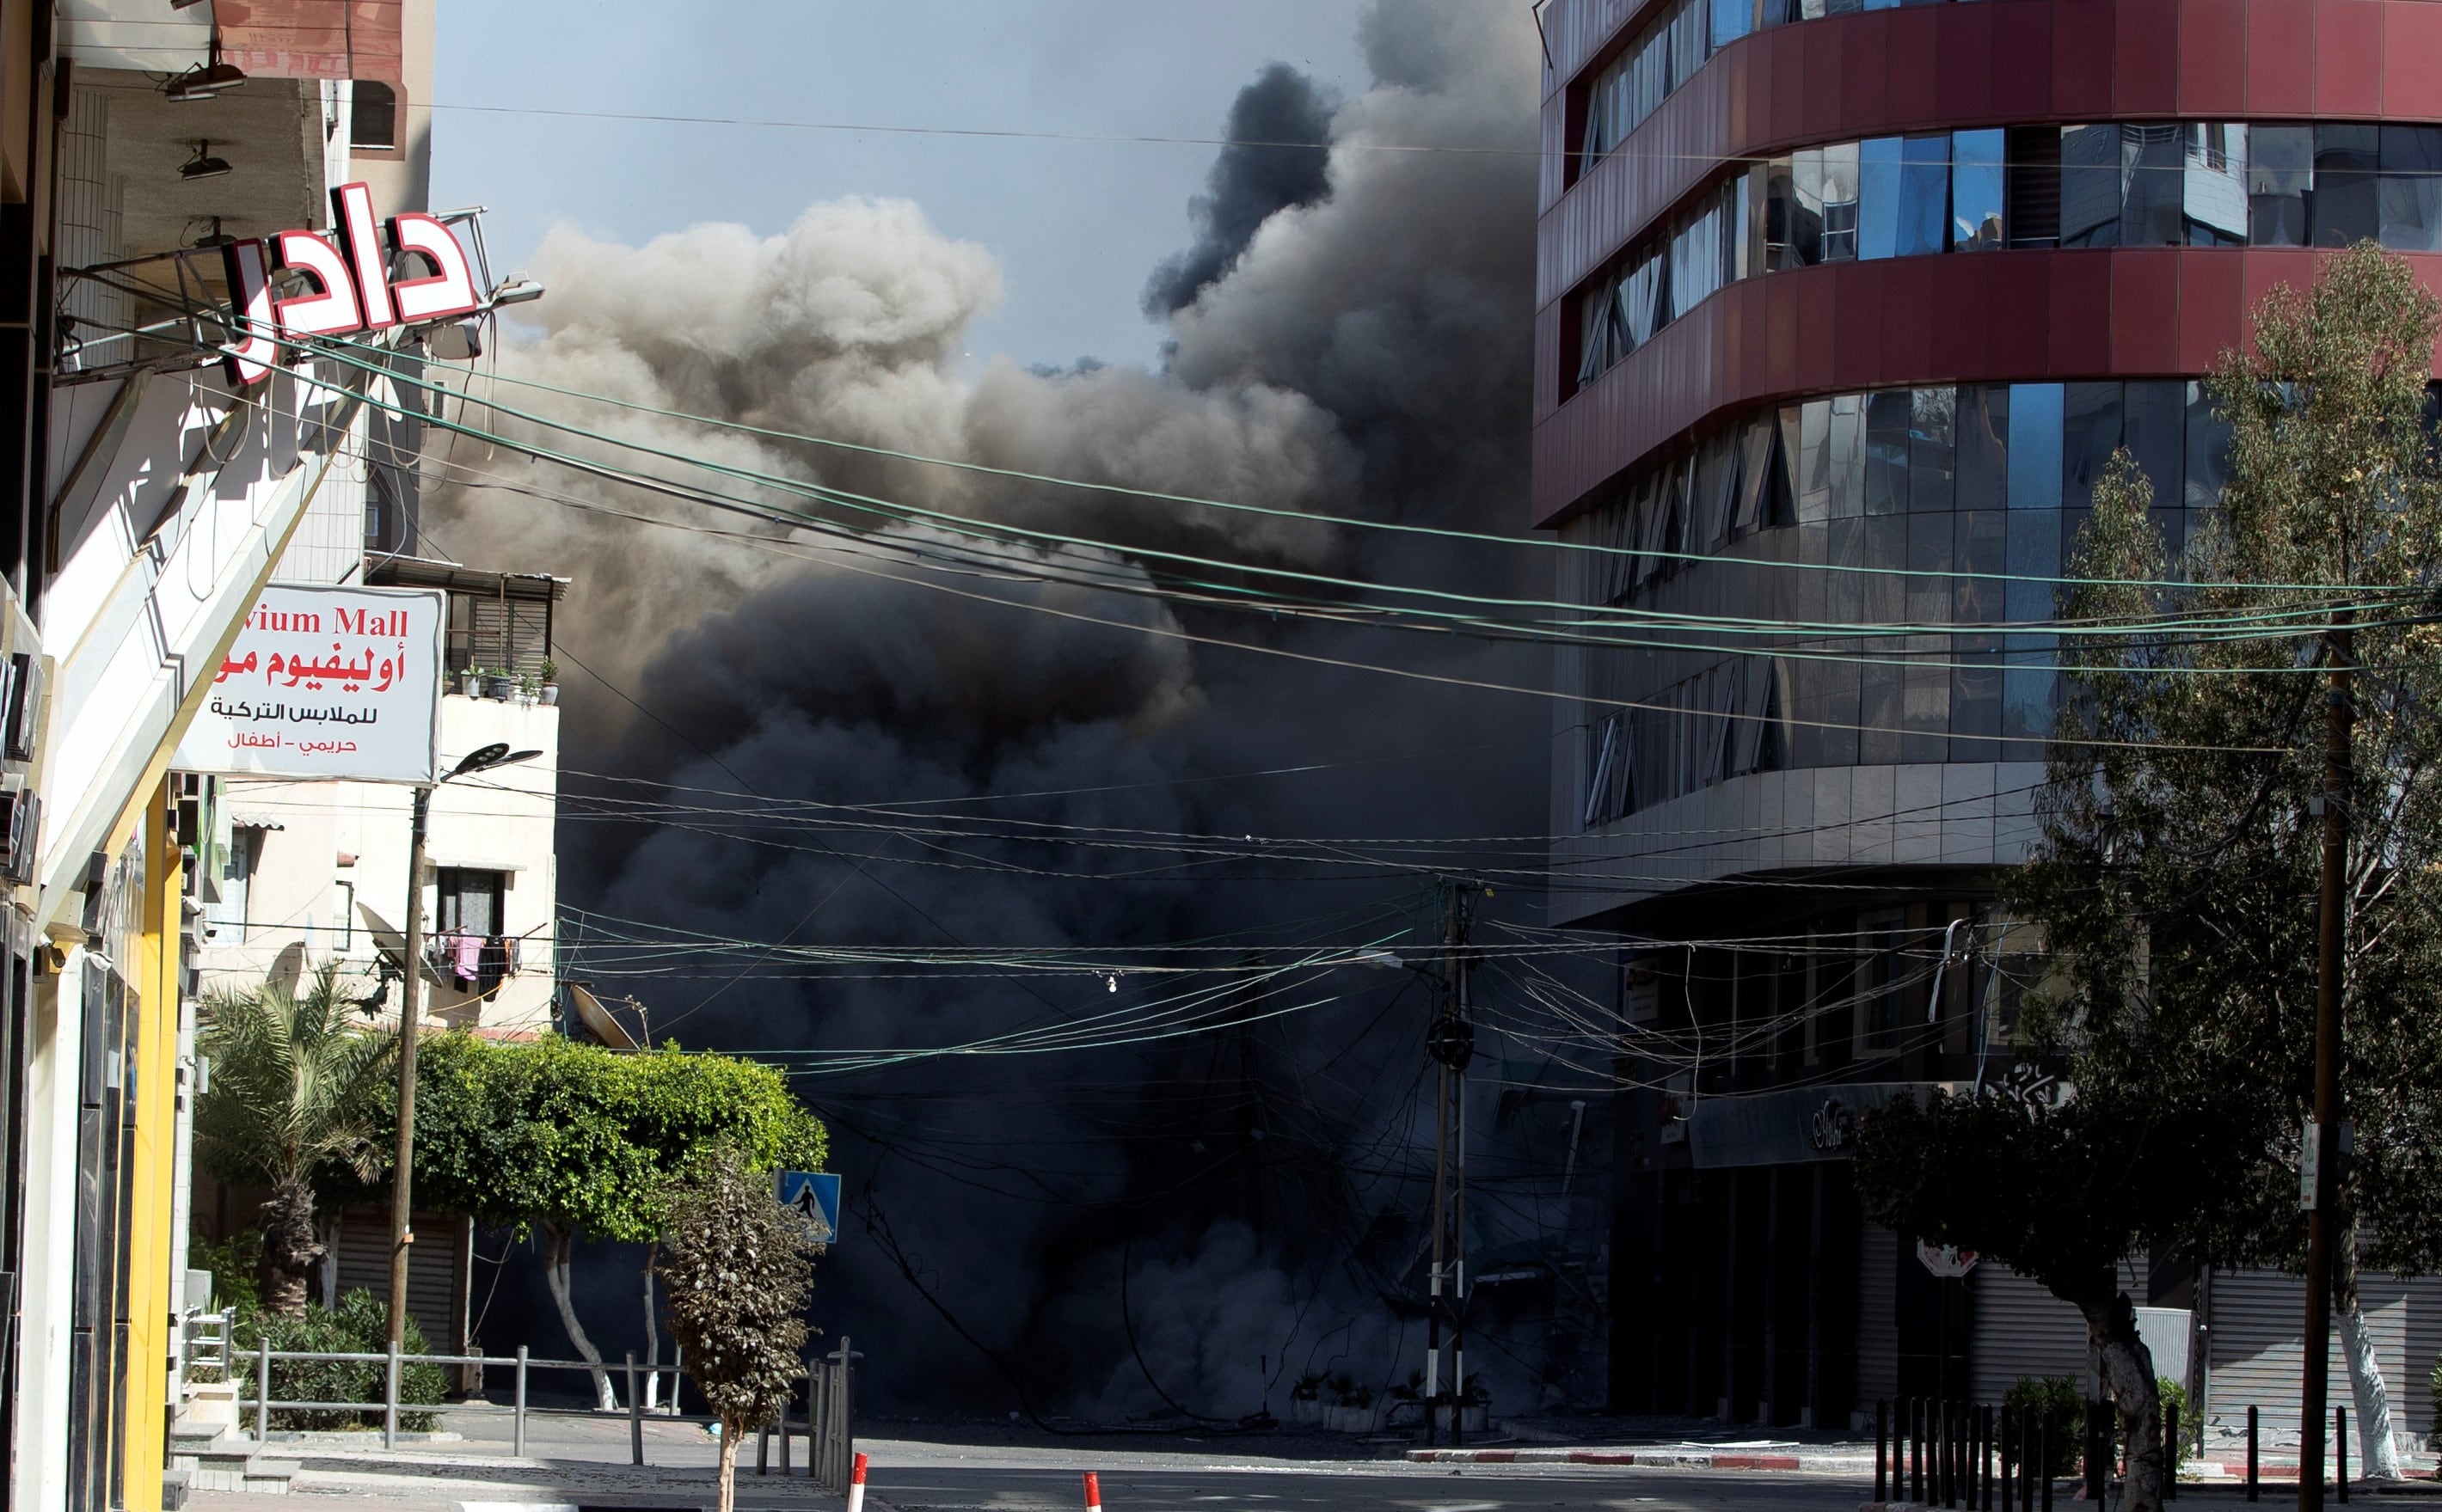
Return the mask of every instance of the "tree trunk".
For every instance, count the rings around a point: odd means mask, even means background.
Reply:
[[[2136,1330],[2134,1306],[2125,1294],[2115,1292],[2108,1301],[2079,1303],[2102,1362],[2105,1388],[2116,1403],[2125,1440],[2126,1472],[2120,1512],[2160,1512],[2165,1469],[2160,1396],[2150,1352]]]
[[[306,1311],[310,1274],[325,1253],[318,1233],[313,1192],[304,1182],[292,1180],[277,1184],[260,1209],[265,1305],[269,1311],[291,1317],[301,1316]]]
[[[660,1339],[655,1293],[654,1266],[658,1249],[657,1244],[648,1244],[642,1271],[645,1324],[647,1345],[645,1362],[647,1367],[644,1389],[644,1406],[647,1411],[658,1411],[660,1376],[658,1371]]]
[[[2334,1304],[2360,1443],[2360,1476],[2367,1481],[2396,1481],[2403,1479],[2395,1442],[2392,1413],[2386,1384],[2363,1314],[2358,1284],[2357,1247],[2354,1222],[2342,1224],[2334,1270]]]
[[[595,1387],[597,1411],[615,1412],[618,1404],[601,1356],[582,1328],[573,1305],[569,1269],[574,1235],[546,1227],[547,1253],[546,1277],[564,1328],[574,1347],[588,1365]]]
[[[725,1419],[720,1424],[720,1439],[718,1457],[718,1471],[717,1512],[735,1512],[735,1466],[741,1430]]]

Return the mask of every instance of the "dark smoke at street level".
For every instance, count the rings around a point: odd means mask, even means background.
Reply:
[[[1337,104],[1293,69],[1267,67],[1232,109],[1233,135],[1334,143],[1329,154],[1225,147],[1195,209],[1197,244],[1154,273],[1147,304],[1169,332],[1164,367],[959,368],[966,325],[1000,296],[997,264],[900,201],[820,203],[777,237],[705,225],[631,249],[560,230],[542,252],[544,336],[503,354],[504,373],[663,408],[1011,468],[1334,514],[1523,532],[1538,50],[1525,16],[1463,0],[1397,0],[1362,22],[1373,85]],[[1313,1369],[1385,1385],[1421,1363],[1422,1328],[1382,1301],[1419,1293],[1431,1115],[1421,1039],[1432,992],[1405,972],[1338,970],[1320,981],[1336,1004],[1195,1038],[1045,1056],[943,1059],[797,1084],[832,1123],[850,1211],[817,1284],[817,1321],[864,1349],[866,1406],[1004,1412],[1019,1396],[943,1311],[1018,1375],[1034,1409],[1105,1419],[1187,1411],[1234,1420]],[[649,797],[585,771],[793,800],[866,804],[1093,789],[982,811],[1067,824],[1234,835],[1533,836],[1546,829],[1547,704],[1212,647],[938,593],[784,550],[610,520],[495,489],[443,487],[429,515],[433,547],[475,562],[574,576],[558,640],[592,673],[565,671],[569,793]],[[1114,882],[1030,873],[1141,865],[1128,854],[756,829],[763,842],[563,818],[560,886],[568,903],[669,928],[793,943],[1103,945],[1247,933],[1251,940],[1351,938],[1322,917],[1373,904],[1435,936],[1430,878],[1247,863]],[[1353,578],[1549,596],[1548,561],[866,460],[507,389],[572,422],[683,451],[956,512],[1118,542],[1309,567]],[[723,962],[595,988],[645,998],[656,1036],[737,1051],[938,1046],[1113,1010],[1181,986],[1181,978],[843,975],[808,981]],[[1537,687],[1549,676],[1532,651],[1180,610],[1076,588],[948,578],[959,587],[1095,617]],[[587,1278],[585,1316],[613,1358],[642,1333],[633,1251],[602,1251]],[[674,519],[684,507],[501,453],[487,466],[517,483]],[[1489,1346],[1469,1353],[1510,1411],[1556,1394]],[[549,1311],[519,1301],[533,1267],[511,1266],[490,1303],[483,1339]],[[868,1224],[880,1214],[918,1276],[913,1284]],[[1363,152],[1364,143],[1507,149],[1491,153]],[[462,439],[428,474],[485,464]],[[1334,762],[1333,771],[1243,781],[1230,774]],[[1537,898],[1486,904],[1532,918]]]

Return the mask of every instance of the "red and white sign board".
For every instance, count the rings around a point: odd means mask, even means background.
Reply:
[[[386,246],[367,185],[358,181],[332,190],[333,224],[328,235],[309,229],[283,230],[268,240],[240,240],[223,247],[224,265],[238,327],[226,357],[230,381],[240,387],[259,381],[278,363],[301,355],[300,338],[341,336],[473,314],[482,305],[469,257],[446,224],[429,214],[404,211],[388,219]],[[291,270],[302,276],[306,288],[282,297],[272,294],[271,277]],[[393,277],[391,268],[403,264],[409,270]]]
[[[445,596],[440,591],[275,586],[266,588],[214,677],[205,707],[190,725],[173,763],[179,770],[228,775],[430,784],[436,775]]]
[[[1916,1253],[1922,1265],[1935,1277],[1946,1279],[1963,1278],[1977,1266],[1979,1257],[1977,1251],[1951,1246],[1935,1246],[1920,1239],[1916,1245]]]

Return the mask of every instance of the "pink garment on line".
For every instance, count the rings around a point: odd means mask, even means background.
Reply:
[[[462,926],[452,933],[453,967],[454,975],[462,978],[472,979],[479,975],[482,938],[469,933]]]

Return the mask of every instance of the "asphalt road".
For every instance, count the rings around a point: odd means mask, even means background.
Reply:
[[[1786,1509],[1790,1512],[1853,1512],[1868,1492],[1846,1480],[1774,1472],[1685,1472],[1631,1467],[1521,1466],[1454,1467],[1385,1463],[1339,1465],[1198,1463],[1188,1455],[1146,1454],[1098,1470],[1105,1512],[1280,1512],[1314,1508],[1344,1512],[1504,1512],[1566,1508],[1585,1512],[1714,1512],[1726,1506]],[[915,1463],[879,1454],[869,1481],[869,1502],[907,1512],[1076,1512],[1083,1507],[1081,1465],[963,1463],[920,1454]]]

